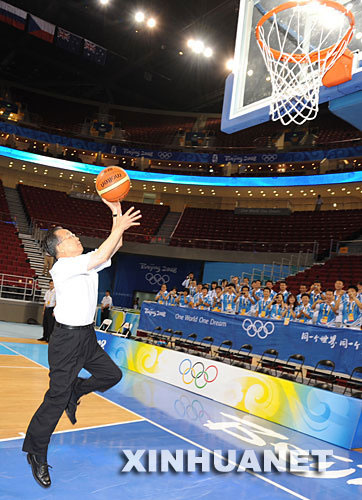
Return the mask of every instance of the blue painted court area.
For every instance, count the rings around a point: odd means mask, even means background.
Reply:
[[[18,355],[18,354],[11,350],[7,347],[5,345],[1,345],[0,343],[0,355],[14,355],[14,356]]]
[[[42,490],[32,478],[30,469],[21,450],[22,438],[0,442],[0,499],[100,499],[119,498],[160,500],[165,499],[193,500],[197,499],[246,498],[282,500],[288,498],[328,500],[347,498],[351,500],[362,498],[362,454],[340,448],[255,417],[183,390],[126,370],[123,378],[119,384],[101,396],[144,417],[142,421],[55,434],[52,439],[48,459],[53,468],[51,472],[53,484],[49,490]],[[333,457],[328,459],[326,473],[308,472],[309,478],[287,472],[257,473],[171,473],[120,473],[124,461],[121,456],[122,449],[190,450],[237,450],[238,455],[248,448],[259,452],[265,449],[285,449],[333,450]],[[46,367],[47,346],[24,344],[6,343],[12,349]]]

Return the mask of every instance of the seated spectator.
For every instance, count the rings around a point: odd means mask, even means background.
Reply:
[[[269,317],[270,312],[269,305],[270,305],[272,301],[270,297],[270,289],[266,287],[263,290],[263,298],[259,300],[256,306],[256,309],[255,316],[264,318],[265,317]]]
[[[182,287],[186,288],[190,288],[191,283],[194,279],[194,273],[192,272],[190,272],[187,276],[185,280],[182,283]]]
[[[357,298],[358,288],[353,285],[349,286],[347,291],[348,299],[343,303],[342,314],[342,320],[343,326],[358,330],[361,330],[362,322],[362,301]]]
[[[302,301],[301,299],[303,294],[307,294],[308,292],[308,288],[306,284],[301,284],[299,288],[299,292],[300,292],[297,296],[297,301],[299,305],[303,302]],[[308,298],[309,300],[309,296],[308,294]]]
[[[244,285],[241,287],[241,291],[237,295],[235,299],[236,305],[235,310],[235,314],[244,315],[248,315],[249,312],[251,315],[251,310],[253,306],[254,306],[256,301],[251,297],[248,285]]]
[[[284,303],[285,302],[287,302],[287,299],[289,295],[289,293],[287,289],[287,283],[285,281],[281,281],[279,285],[280,289],[279,294],[280,292],[283,296]]]
[[[226,288],[224,292],[223,293],[221,301],[222,308],[222,312],[232,314],[230,313],[235,313],[236,306],[235,301],[236,296],[235,291],[235,290],[232,284],[230,283]]]
[[[178,297],[176,298],[176,302],[179,307],[193,307],[193,299],[190,293],[189,289],[185,288],[182,292],[180,292]]]
[[[280,293],[278,293],[269,305],[269,317],[272,319],[281,320],[284,312],[287,306],[284,302],[283,295]]]
[[[296,312],[298,321],[302,323],[311,324],[312,324],[313,320],[313,313],[312,306],[310,303],[310,298],[308,294],[306,293],[302,293],[301,296],[299,305]]]
[[[310,300],[312,307],[316,302],[316,301],[324,299],[324,294],[322,290],[322,285],[320,281],[316,280],[311,287],[309,292],[310,296]]]
[[[274,300],[277,294],[276,293],[273,289],[273,282],[271,280],[267,280],[265,284],[265,286],[269,288],[271,292],[270,294],[270,298],[273,300]]]
[[[325,293],[325,299],[319,299],[312,305],[312,309],[317,311],[318,313],[316,320],[316,325],[325,326],[332,327],[330,326],[335,326],[336,317],[338,313],[340,297],[337,300],[337,302],[334,301],[334,290],[328,289]]]
[[[168,294],[167,292],[167,288],[165,284],[164,283],[161,287],[160,291],[158,292],[154,300],[160,304],[166,305],[167,298]]]
[[[176,301],[177,297],[177,290],[175,286],[168,294],[166,298],[166,305],[173,306],[177,305]]]
[[[297,301],[295,295],[291,294],[289,294],[286,301],[286,307],[282,315],[284,319],[284,325],[288,325],[290,321],[297,321],[296,317]]]
[[[198,300],[198,302],[194,302],[194,306],[201,310],[210,310],[210,309],[212,305],[212,299],[209,297],[208,292],[208,288],[205,286],[203,286],[201,295]]]

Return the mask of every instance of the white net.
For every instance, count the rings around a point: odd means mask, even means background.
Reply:
[[[259,29],[260,40],[259,45],[271,79],[272,89],[270,112],[272,121],[280,120],[285,126],[291,123],[301,124],[308,120],[313,120],[318,113],[319,99],[319,93],[323,76],[335,63],[345,51],[349,42],[353,35],[352,29],[350,35],[345,36],[350,28],[350,23],[348,18],[344,13],[316,1],[310,1],[287,8],[273,15],[262,24]]]

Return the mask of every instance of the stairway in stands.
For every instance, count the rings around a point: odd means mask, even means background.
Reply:
[[[38,283],[42,291],[41,296],[43,297],[48,287],[50,278],[46,276],[43,276],[44,255],[40,245],[33,237],[31,233],[31,228],[28,222],[21,200],[20,196],[17,190],[9,187],[4,187],[5,194],[8,204],[10,213],[13,219],[16,220],[16,224],[19,231],[19,236],[24,246],[24,250],[30,261],[30,266],[36,273],[38,277]]]
[[[155,240],[152,242],[159,244],[168,244],[172,234],[176,227],[181,216],[181,212],[169,212],[166,216],[158,231],[155,236]]]

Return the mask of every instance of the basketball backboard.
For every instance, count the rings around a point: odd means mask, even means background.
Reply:
[[[273,8],[281,4],[284,0],[240,0],[239,14],[234,56],[234,67],[232,73],[227,77],[225,88],[221,127],[222,132],[232,133],[270,120],[270,109],[272,88],[269,74],[255,36],[255,28],[262,17]],[[354,35],[348,47],[353,53],[354,59],[353,63],[352,80],[333,87],[320,87],[319,103],[334,101],[345,96],[356,95],[358,91],[362,90],[362,5],[360,0],[336,0],[353,13],[355,18],[355,30]],[[326,16],[320,16],[321,26],[333,26],[333,10],[327,9]],[[282,16],[281,29],[289,25],[288,11],[284,11]],[[312,51],[314,43],[313,38],[319,36],[318,30],[314,29],[308,42]],[[291,32],[286,39],[286,44],[293,45],[293,32]],[[337,114],[359,128],[362,128],[346,118],[343,114]],[[349,103],[349,107],[355,111],[357,103]],[[344,103],[342,99],[342,109]]]

